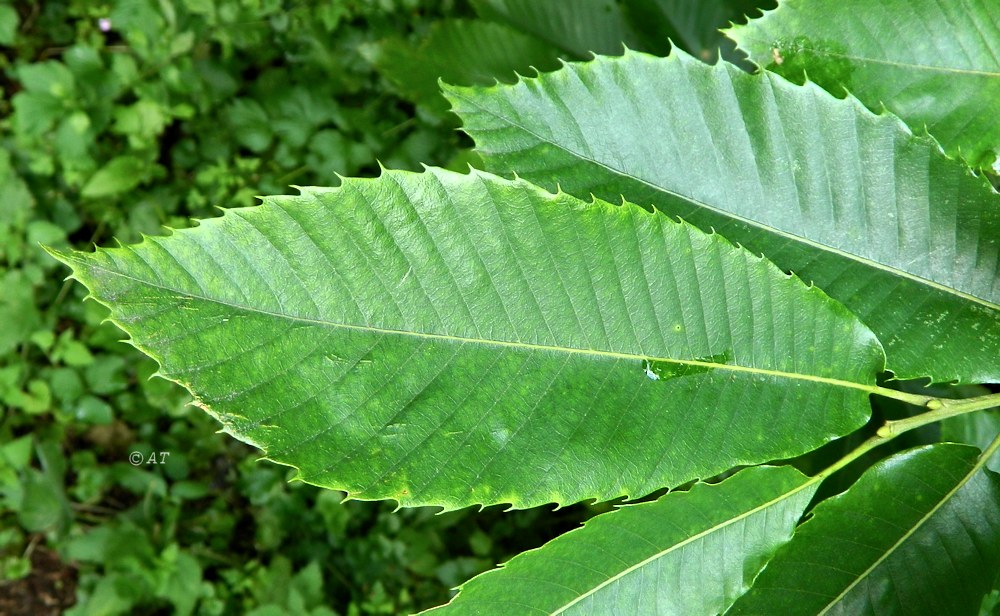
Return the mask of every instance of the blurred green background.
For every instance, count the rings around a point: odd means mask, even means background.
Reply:
[[[153,377],[156,365],[127,344],[98,304],[85,301],[82,286],[62,280],[67,272],[39,248],[133,242],[219,214],[213,206],[252,206],[256,195],[287,193],[292,185],[336,185],[338,175],[376,175],[379,161],[389,168],[419,169],[421,163],[464,169],[477,160],[437,90],[437,78],[460,84],[491,83],[589,56],[589,52],[620,53],[622,45],[666,55],[672,40],[700,58],[715,58],[719,28],[768,2],[651,0],[562,0],[326,0],[157,0],[0,2],[0,545],[0,614],[234,613],[271,614],[398,614],[447,602],[452,587],[525,549],[536,547],[608,506],[503,513],[498,508],[437,515],[426,509],[393,511],[392,503],[341,502],[342,494],[289,481],[289,469],[256,460],[258,452],[221,433],[180,387]],[[735,60],[731,44],[722,53]]]

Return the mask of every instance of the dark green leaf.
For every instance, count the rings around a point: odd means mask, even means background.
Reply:
[[[1000,434],[1000,410],[991,410],[965,414],[950,418],[941,423],[941,436],[943,440],[972,445],[985,450],[991,442]],[[994,455],[987,461],[986,466],[993,471],[1000,472],[1000,456]]]
[[[521,32],[528,33],[554,47],[579,59],[590,57],[592,53],[605,54],[620,54],[623,50],[623,42],[631,43],[629,30],[624,22],[621,11],[615,0],[561,0],[557,2],[539,2],[535,0],[472,0],[476,10],[482,17],[506,23]]]
[[[941,444],[903,452],[872,467],[849,491],[818,504],[811,517],[767,565],[747,594],[740,598],[727,614],[783,614],[788,616],[823,614],[923,614],[974,615],[1000,569],[1000,476],[986,469],[977,449],[959,445]]]
[[[737,51],[733,42],[721,34],[720,29],[755,13],[760,4],[772,5],[772,1],[748,0],[701,0],[694,2],[687,0],[628,0],[621,6],[629,24],[640,36],[645,50],[660,55],[666,55],[669,51],[671,41],[689,53],[706,61],[713,61],[720,53],[724,59],[734,62],[745,59],[745,54]]]

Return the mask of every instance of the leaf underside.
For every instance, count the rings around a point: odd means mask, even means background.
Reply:
[[[725,240],[631,205],[591,204],[478,172],[462,175],[433,169],[421,174],[389,172],[374,180],[348,179],[337,189],[304,189],[301,196],[267,198],[260,207],[234,210],[165,238],[149,237],[140,245],[58,255],[140,348],[160,362],[162,375],[185,385],[233,436],[264,449],[269,459],[299,468],[301,479],[364,499],[396,498],[402,505],[460,506],[505,503],[520,507],[644,494],[733,467],[801,454],[862,425],[869,414],[867,397],[884,357],[874,335],[838,303]]]
[[[583,527],[561,536],[542,547],[517,556],[501,568],[469,580],[450,603],[429,613],[476,614],[480,616],[518,614],[721,614],[746,588],[775,549],[788,540],[817,486],[794,468],[786,467],[750,467],[716,485],[696,484],[687,492],[670,493],[653,502],[625,506],[589,520]]]
[[[984,468],[977,449],[963,445],[939,444],[901,453],[872,467],[845,493],[817,504],[811,516],[769,562],[748,592],[726,614],[780,613],[792,616],[822,614],[977,614],[981,599],[991,587],[1000,569],[1000,476]]]
[[[726,32],[760,65],[800,82],[804,74],[833,93],[848,90],[872,109],[880,109],[883,104],[915,129],[925,128],[941,142],[950,155],[961,155],[975,166],[986,166],[1000,151],[1000,7],[995,0],[888,0],[874,3],[865,0],[783,0],[776,10]]]
[[[902,378],[932,377],[936,381],[1000,382],[1000,198],[983,179],[972,176],[966,167],[946,157],[931,139],[914,137],[895,116],[871,114],[855,99],[839,100],[812,83],[799,87],[770,72],[750,76],[723,62],[710,67],[678,51],[666,59],[630,52],[620,58],[600,58],[506,86],[486,88],[446,87],[446,93],[491,172],[518,175],[551,190],[558,186],[571,194],[650,204],[761,253],[781,267],[817,285],[861,317],[885,345],[889,368]]]

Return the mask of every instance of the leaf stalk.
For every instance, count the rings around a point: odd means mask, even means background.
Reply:
[[[924,404],[928,411],[912,417],[888,422],[878,429],[877,435],[883,438],[890,438],[925,425],[963,414],[994,408],[1000,406],[1000,394],[991,394],[985,396],[963,399],[954,399],[932,398]]]
[[[919,415],[900,420],[888,421],[870,438],[829,467],[815,475],[815,479],[822,480],[840,470],[873,449],[887,443],[898,436],[911,430],[952,417],[968,413],[994,408],[1000,406],[1000,393],[964,399],[946,399],[924,396],[906,395],[927,399],[921,404],[930,410]],[[982,459],[988,459],[1000,449],[1000,434],[982,453]]]

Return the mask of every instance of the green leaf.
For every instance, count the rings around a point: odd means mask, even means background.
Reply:
[[[22,91],[12,96],[12,104],[14,113],[11,121],[15,132],[23,136],[36,137],[48,131],[65,111],[62,101],[54,95],[44,92]]]
[[[33,468],[28,468],[23,479],[23,496],[17,513],[18,521],[22,527],[30,532],[41,532],[54,530],[67,522],[67,506],[62,484],[59,479],[48,473],[44,473]]]
[[[134,188],[142,181],[144,165],[143,161],[133,156],[124,155],[116,157],[107,163],[92,176],[82,188],[81,195],[86,198],[102,198],[126,192]]]
[[[898,454],[870,468],[849,491],[817,505],[811,517],[768,563],[747,594],[740,598],[727,614],[914,614],[976,614],[983,596],[989,591],[1000,567],[1000,476],[983,468],[984,460],[977,460],[978,449],[942,443]]]
[[[19,24],[19,16],[16,10],[12,6],[6,5],[0,5],[0,45],[11,46],[16,40],[17,32]]]
[[[973,445],[984,451],[1000,433],[1000,410],[994,410],[969,413],[950,418],[941,422],[941,436],[942,440]],[[991,459],[987,460],[986,467],[1000,473],[1000,456],[993,455]]]
[[[3,290],[0,294],[0,322],[3,326],[0,330],[0,355],[5,355],[27,340],[33,331],[41,325],[41,316],[36,305],[33,286],[22,270],[15,269],[4,272],[0,278]]]
[[[867,399],[884,358],[875,336],[840,305],[724,239],[630,205],[588,204],[566,194],[551,195],[523,181],[511,182],[478,172],[466,176],[434,169],[422,174],[387,172],[379,179],[348,179],[338,189],[305,189],[300,197],[270,197],[258,208],[238,209],[166,238],[148,238],[138,246],[59,255],[139,347],[159,361],[163,375],[188,387],[230,434],[264,449],[269,459],[297,467],[306,482],[343,490],[363,499],[395,498],[406,506],[428,504],[452,508],[481,503],[509,503],[516,507],[638,495],[731,468],[799,454],[863,425],[870,412]]]
[[[645,50],[664,56],[669,52],[671,41],[689,53],[706,61],[714,60],[719,55],[731,62],[745,61],[745,55],[737,50],[734,42],[722,35],[720,29],[756,11],[758,6],[764,3],[758,0],[701,0],[695,3],[688,0],[631,0],[621,5],[627,21],[640,36]]]
[[[0,201],[5,205],[0,211],[0,230],[8,226],[22,228],[29,219],[35,200],[27,185],[17,172],[11,162],[10,152],[5,149],[0,149]],[[0,256],[4,251],[0,248]]]
[[[738,242],[820,287],[861,317],[885,344],[889,369],[905,379],[930,375],[937,381],[1000,382],[1000,287],[994,284],[1000,269],[1000,198],[985,181],[943,155],[930,139],[914,137],[894,116],[871,114],[854,99],[839,100],[813,84],[797,86],[770,72],[752,76],[722,62],[711,67],[679,52],[665,59],[630,52],[621,58],[602,58],[508,86],[445,89],[490,171],[517,174],[541,186],[615,201],[620,194],[633,203],[649,204]]]
[[[947,2],[936,0],[889,0],[881,2],[858,0],[783,0],[777,9],[726,33],[760,65],[801,82],[804,74],[832,92],[848,90],[874,110],[884,105],[918,131],[925,126],[951,156],[961,155],[975,166],[987,166],[1000,151],[1000,17],[995,0],[963,0]]]
[[[653,502],[625,506],[587,521],[585,526],[561,536],[542,547],[517,556],[500,568],[468,581],[450,603],[430,613],[488,614],[611,614],[624,612],[636,614],[720,614],[745,592],[755,575],[779,546],[788,540],[816,488],[816,482],[788,466],[747,468],[717,485],[697,484],[687,492],[670,493]]]
[[[72,98],[76,89],[73,75],[65,65],[56,61],[48,61],[23,65],[17,69],[17,76],[24,89],[29,92],[42,93],[62,99]]]
[[[438,80],[467,85],[494,83],[497,79],[512,81],[517,72],[526,73],[533,67],[543,71],[559,67],[558,50],[535,38],[499,24],[480,21],[447,20],[434,23],[429,35],[418,47],[398,38],[391,38],[365,48],[365,55],[387,79],[406,97],[414,102],[421,103],[442,114],[447,113],[448,103],[441,95]]]
[[[157,138],[162,134],[171,119],[166,109],[153,100],[142,98],[133,105],[116,107],[114,111],[114,124],[112,132],[128,136],[130,146],[137,150],[147,148],[156,143]]]
[[[615,0],[562,0],[558,2],[539,2],[535,0],[473,0],[473,4],[479,16],[507,24],[515,29],[532,35],[563,52],[581,59],[590,57],[592,53],[605,54],[620,54],[623,50],[623,42],[630,43],[632,36],[623,20],[621,10]]]
[[[261,153],[269,147],[273,139],[273,133],[270,120],[266,112],[256,100],[252,99],[241,98],[235,100],[229,107],[226,116],[227,122],[231,125],[234,136],[239,143],[255,153]]]

